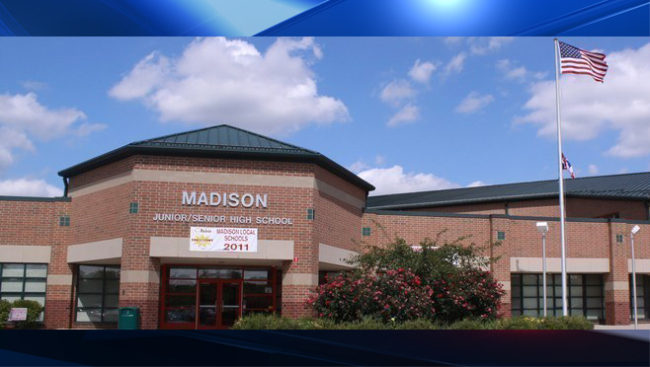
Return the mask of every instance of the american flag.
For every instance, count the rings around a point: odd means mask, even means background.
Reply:
[[[583,50],[559,41],[561,62],[561,74],[582,74],[592,76],[595,81],[603,83],[604,79],[608,66],[605,60],[606,55],[601,53],[592,52]]]
[[[575,177],[572,165],[570,163],[562,153],[562,169],[565,170],[569,171],[570,174],[572,179],[575,179]]]

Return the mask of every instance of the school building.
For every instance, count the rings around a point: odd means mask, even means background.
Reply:
[[[240,316],[255,313],[279,313],[293,318],[312,314],[303,303],[326,273],[350,269],[346,260],[361,251],[361,244],[383,245],[398,235],[414,245],[445,230],[441,241],[471,235],[471,241],[501,258],[490,269],[505,288],[502,311],[505,315],[539,315],[542,311],[542,245],[535,223],[546,220],[550,227],[547,237],[548,301],[550,311],[561,315],[560,245],[557,180],[377,196],[368,196],[375,187],[322,154],[227,125],[222,125],[135,142],[58,172],[66,185],[63,198],[0,197],[0,299],[33,299],[44,305],[44,328],[116,328],[119,307],[140,307],[142,329],[206,329],[229,328]],[[570,312],[605,324],[629,324],[631,319],[631,285],[630,229],[638,224],[642,229],[635,235],[639,319],[647,321],[650,286],[650,172],[566,180],[568,301]]]

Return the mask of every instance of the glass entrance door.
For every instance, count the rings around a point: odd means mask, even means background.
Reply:
[[[203,282],[199,282],[199,301],[197,306],[198,310],[198,329],[218,329],[232,327],[241,314],[240,282],[226,281],[215,280],[217,281]]]

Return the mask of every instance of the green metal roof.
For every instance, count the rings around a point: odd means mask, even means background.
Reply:
[[[70,177],[98,167],[136,154],[153,155],[172,155],[246,159],[253,159],[277,161],[311,162],[319,165],[328,170],[369,191],[374,190],[373,186],[345,168],[320,153],[228,125],[219,125],[135,142],[58,172],[61,177]]]
[[[388,195],[374,196],[369,197],[367,201],[367,207],[375,209],[402,209],[432,207],[506,201],[516,201],[533,199],[554,198],[559,195],[558,180],[553,180],[540,181],[486,186]],[[580,178],[574,179],[565,179],[565,194],[569,197],[602,198],[609,199],[640,200],[650,200],[650,172]]]

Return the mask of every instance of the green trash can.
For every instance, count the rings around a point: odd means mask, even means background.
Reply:
[[[137,307],[123,307],[119,309],[118,329],[123,330],[133,330],[140,329],[140,309]]]

